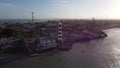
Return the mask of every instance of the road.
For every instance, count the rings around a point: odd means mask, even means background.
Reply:
[[[105,30],[105,31],[108,35],[109,36],[103,39],[88,41],[90,42],[78,43],[74,44],[72,49],[69,51],[62,51],[57,53],[53,55],[47,56],[42,56],[26,58],[26,59],[17,60],[13,62],[6,64],[2,66],[0,66],[0,68],[120,68],[120,30],[119,28],[116,28],[112,29]]]

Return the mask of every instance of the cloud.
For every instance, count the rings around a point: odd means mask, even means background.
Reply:
[[[0,9],[3,9],[1,8],[5,9],[8,8],[6,9],[11,9],[16,8],[16,5],[9,3],[0,3]]]
[[[54,0],[54,4],[57,6],[65,6],[69,5],[69,2],[71,1],[67,0]]]

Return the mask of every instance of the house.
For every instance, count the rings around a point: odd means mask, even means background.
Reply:
[[[43,37],[45,38],[41,38],[37,39],[39,40],[39,44],[38,42],[36,50],[38,51],[45,50],[57,47],[57,43],[56,39],[52,38],[47,38]]]
[[[14,41],[12,37],[8,38],[1,38],[0,43],[0,47],[3,49],[12,48],[13,47],[13,43]]]
[[[24,39],[25,43],[25,46],[27,50],[31,53],[35,53],[36,52],[45,50],[57,47],[57,43],[56,39],[52,38],[44,37],[35,38],[31,37],[32,38],[26,38]]]

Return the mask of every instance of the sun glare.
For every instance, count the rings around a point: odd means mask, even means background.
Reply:
[[[116,19],[120,19],[120,0],[117,0],[113,3],[115,4],[110,5],[113,6],[111,8],[111,12],[110,10],[111,14],[111,17]]]

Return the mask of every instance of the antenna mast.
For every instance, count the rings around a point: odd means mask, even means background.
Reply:
[[[32,24],[34,21],[34,12],[32,12]]]

